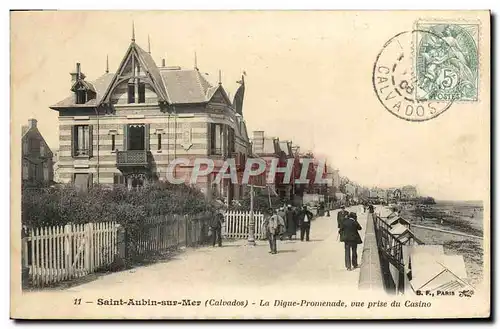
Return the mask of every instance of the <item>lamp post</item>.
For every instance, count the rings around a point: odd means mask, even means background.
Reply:
[[[96,165],[97,177],[97,183],[99,186],[100,182],[100,156],[99,152],[100,146],[100,131],[99,112],[99,107],[97,107],[95,108],[97,123],[97,161]]]
[[[249,226],[248,245],[256,246],[255,239],[255,226],[254,209],[253,211],[254,205],[254,186],[250,184],[250,215]]]

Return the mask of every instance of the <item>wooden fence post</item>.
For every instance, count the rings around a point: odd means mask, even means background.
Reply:
[[[177,235],[177,241],[176,248],[179,248],[180,246],[180,240],[181,242],[180,233],[180,226],[181,224],[179,218],[177,221],[176,219],[177,227],[177,232],[176,237]]]
[[[127,240],[126,231],[125,229],[122,225],[118,224],[116,226],[116,242],[117,256],[119,261],[123,261],[125,262],[128,255],[127,252]]]
[[[84,239],[83,239],[85,244],[84,249],[84,268],[86,272],[85,274],[87,274],[91,273],[92,269],[91,258],[91,253],[92,249],[90,244],[91,242],[92,232],[91,223],[87,223],[84,227]]]
[[[25,229],[23,227],[22,232],[22,286],[24,287],[28,285],[29,279],[29,273],[28,252],[28,235]],[[32,241],[31,244],[33,244]]]
[[[65,268],[67,272],[67,278],[72,278],[72,239],[72,228],[71,224],[67,224],[64,228],[65,238],[66,242],[65,247]]]
[[[184,225],[185,229],[185,247],[188,247],[190,245],[189,242],[189,235],[188,233],[189,229],[189,225],[188,221],[187,216],[183,216]]]

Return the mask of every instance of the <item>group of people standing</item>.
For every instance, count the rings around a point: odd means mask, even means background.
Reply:
[[[313,214],[309,211],[305,205],[299,208],[294,208],[290,205],[277,209],[268,208],[268,216],[265,217],[262,228],[269,242],[270,249],[269,253],[273,254],[277,254],[277,240],[287,238],[290,240],[297,235],[297,230],[300,229],[300,237],[301,241],[310,241],[311,222],[313,218]],[[345,266],[348,271],[358,268],[358,263],[357,246],[362,243],[359,232],[362,228],[358,222],[356,213],[347,211],[343,205],[337,215],[337,225],[340,241],[344,243],[345,255]],[[222,236],[221,231],[224,220],[224,214],[222,210],[219,210],[210,223],[210,228],[213,246],[217,245],[222,246]],[[373,205],[368,210],[373,213]]]
[[[283,207],[277,210],[271,208],[268,210],[268,214],[263,223],[263,230],[266,234],[270,247],[270,254],[277,254],[277,239],[281,240],[287,237],[290,241],[297,233],[297,229],[300,228],[300,237],[301,241],[310,241],[310,231],[313,214],[309,211],[305,205],[301,208],[293,208],[290,204],[286,207]]]

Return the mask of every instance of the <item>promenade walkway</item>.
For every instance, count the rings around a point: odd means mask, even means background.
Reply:
[[[278,253],[274,255],[268,253],[269,246],[267,241],[257,241],[257,246],[248,246],[246,240],[230,241],[223,241],[223,247],[206,247],[184,250],[170,260],[107,275],[102,276],[93,281],[62,290],[46,290],[26,293],[29,297],[33,297],[33,302],[55,298],[67,298],[69,304],[75,298],[91,298],[95,301],[95,296],[112,296],[123,295],[152,296],[159,292],[180,291],[202,291],[210,288],[217,289],[235,289],[239,288],[274,289],[281,287],[285,289],[309,285],[318,287],[333,288],[337,287],[357,289],[359,277],[359,269],[347,271],[344,265],[344,245],[338,239],[336,218],[338,211],[332,211],[330,217],[319,217],[312,222],[310,242],[296,240],[278,241]],[[363,238],[366,224],[366,214],[358,213],[358,220],[363,229],[360,233]],[[358,258],[361,263],[363,246],[358,247]],[[350,211],[358,210],[362,207],[353,207]]]

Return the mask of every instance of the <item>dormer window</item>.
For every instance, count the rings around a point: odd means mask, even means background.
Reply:
[[[77,63],[76,72],[71,73],[72,79],[72,85],[71,89],[74,93],[75,97],[75,104],[85,104],[96,97],[96,92],[94,86],[90,83],[85,81],[85,76],[80,70],[80,65],[81,64]]]

